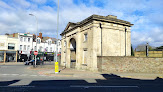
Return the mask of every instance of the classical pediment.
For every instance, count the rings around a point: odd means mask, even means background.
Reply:
[[[65,30],[69,30],[70,29],[76,25],[76,23],[69,22],[66,27]]]

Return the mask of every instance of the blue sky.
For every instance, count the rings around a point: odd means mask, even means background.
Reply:
[[[163,45],[163,39],[162,41],[163,33],[163,0],[60,0],[60,17],[59,34],[63,31],[66,26],[68,22],[78,22],[92,15],[93,14],[97,14],[105,16],[110,15],[114,15],[118,17],[118,19],[122,19],[130,22],[134,24],[134,25],[131,29],[131,40],[134,47],[135,47],[140,44],[144,44],[148,41],[150,45],[155,46],[159,46]],[[56,37],[56,33],[57,8],[57,0],[0,0],[0,34],[11,33],[20,32],[24,33],[25,32],[35,33],[36,31],[36,22],[34,17],[28,15],[31,13],[37,16],[38,20],[38,24],[39,32],[42,32],[44,37],[45,36]]]

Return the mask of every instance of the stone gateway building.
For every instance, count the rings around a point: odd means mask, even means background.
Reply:
[[[97,56],[130,56],[131,54],[131,34],[130,27],[134,25],[132,23],[123,20],[117,19],[117,16],[110,15],[106,16],[93,15],[80,22],[75,23],[69,22],[66,27],[64,31],[61,34],[62,38],[61,43],[62,41],[61,61],[61,65],[64,66],[71,68],[82,69],[86,69],[94,71],[98,71],[97,64]]]

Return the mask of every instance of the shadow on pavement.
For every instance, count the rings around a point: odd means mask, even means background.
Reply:
[[[8,86],[9,85],[17,82],[21,80],[11,80],[13,81],[8,81],[0,82],[0,86]]]
[[[124,78],[113,74],[102,74],[102,76],[106,79],[104,80],[100,79],[96,79],[96,82],[98,83],[89,83],[84,80],[47,80],[33,81],[28,85],[21,86],[15,87],[14,86],[9,89],[10,90],[6,90],[4,89],[8,89],[6,86],[13,83],[18,81],[15,80],[6,82],[0,82],[0,92],[4,92],[4,90],[6,91],[5,92],[42,92],[163,92],[163,79],[159,78],[157,78],[154,80],[144,80],[128,78]]]

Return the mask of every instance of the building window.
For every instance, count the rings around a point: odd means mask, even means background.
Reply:
[[[34,48],[35,52],[36,50],[36,45]]]
[[[46,51],[48,52],[48,47],[46,47]]]
[[[40,46],[39,49],[39,51],[42,51],[42,46]]]
[[[25,38],[24,36],[24,42],[28,41],[27,40],[26,36]]]
[[[22,45],[20,45],[20,50],[22,50]]]
[[[61,47],[60,50],[59,52],[61,52]]]
[[[28,42],[30,42],[30,38],[28,38]]]
[[[40,39],[37,39],[37,43],[40,44]]]
[[[30,50],[30,45],[28,45],[27,50]]]
[[[23,41],[23,37],[20,37],[20,41],[22,42]]]
[[[51,41],[48,41],[48,45],[51,45]]]
[[[50,47],[50,52],[52,52],[52,47]]]
[[[26,50],[26,45],[24,45],[24,50]]]
[[[87,41],[87,33],[85,33],[84,36],[84,41]]]
[[[55,41],[55,44],[57,44],[57,41]]]
[[[60,46],[60,42],[58,42],[58,46]]]
[[[14,50],[15,48],[15,44],[11,43],[8,43],[8,49]]]

